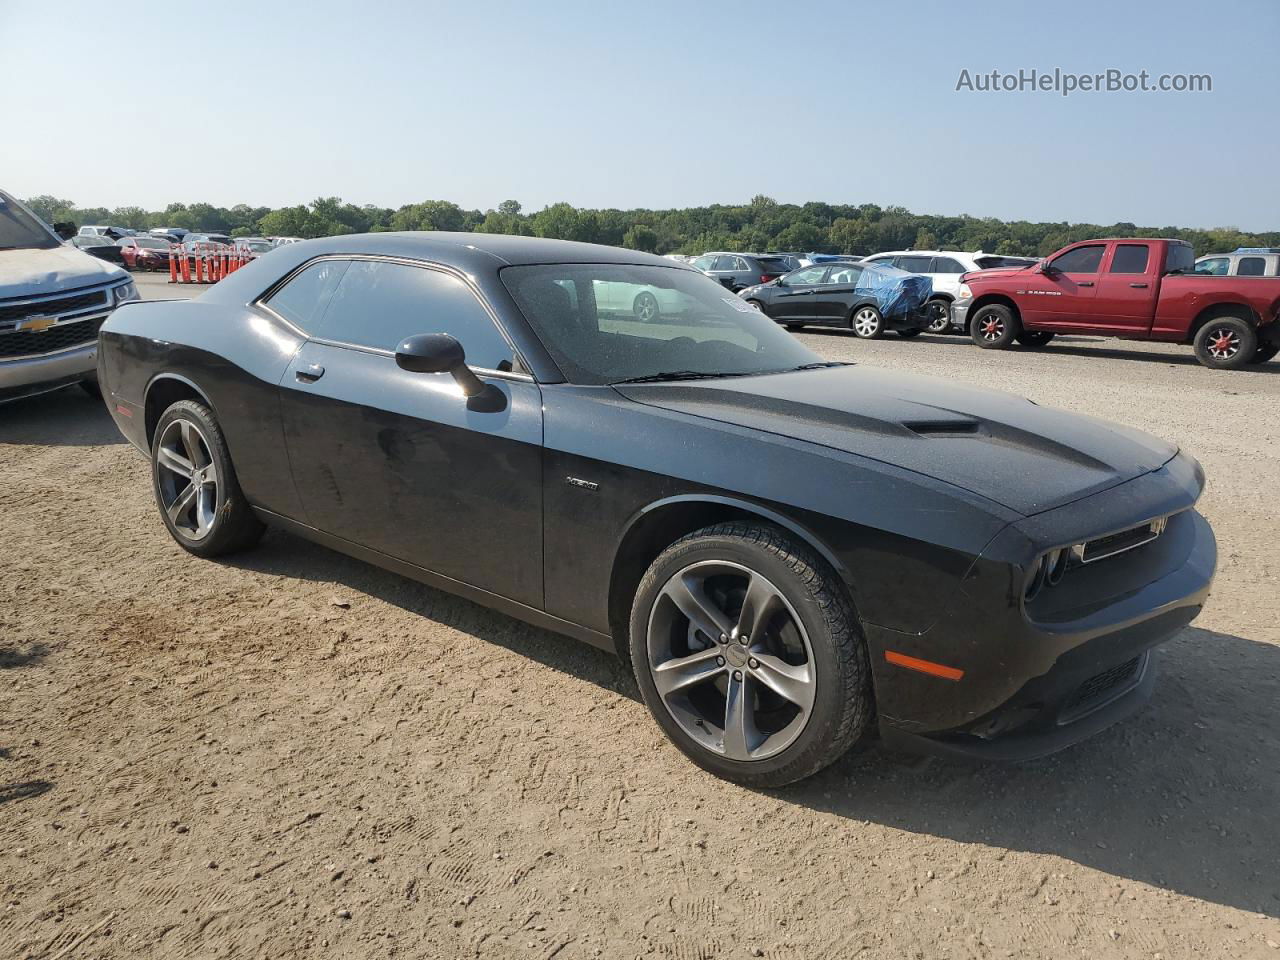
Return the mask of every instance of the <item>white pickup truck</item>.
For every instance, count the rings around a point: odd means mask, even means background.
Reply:
[[[59,236],[16,199],[0,190],[0,403],[76,384],[97,395],[96,366],[98,331],[103,321],[118,305],[139,298],[138,290],[127,272],[64,243]]]

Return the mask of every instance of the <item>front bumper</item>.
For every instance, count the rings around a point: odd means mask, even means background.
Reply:
[[[81,380],[90,379],[96,372],[97,339],[56,353],[39,356],[22,357],[0,361],[0,403],[60,388]]]
[[[935,625],[916,635],[865,625],[873,665],[881,730],[886,742],[915,750],[1005,760],[1029,759],[1054,752],[1090,736],[1140,707],[1154,685],[1153,649],[1176,635],[1199,614],[1210,592],[1217,561],[1217,545],[1209,523],[1192,508],[1203,482],[1198,466],[1181,455],[1157,471],[1088,498],[1011,524],[996,536],[965,577],[957,599]],[[1123,529],[1139,517],[1169,517],[1161,536],[1138,549],[1070,569],[1059,584],[1026,596],[1028,560],[1050,547]],[[905,669],[890,662],[890,652],[950,667],[962,674],[956,680]]]
[[[949,318],[952,329],[958,332],[965,332],[967,323],[967,315],[973,301],[972,296],[954,300],[951,305]]]

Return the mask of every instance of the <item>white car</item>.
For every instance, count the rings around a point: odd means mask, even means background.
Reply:
[[[673,289],[640,284],[596,280],[592,285],[598,311],[607,313],[628,315],[641,322],[658,322],[664,316],[682,315],[689,308],[689,297]]]
[[[1038,261],[1033,258],[989,254],[981,252],[909,250],[877,253],[862,259],[864,263],[888,264],[911,273],[930,277],[934,293],[926,305],[932,314],[928,331],[932,333],[946,333],[951,331],[950,317],[952,304],[967,295],[960,281],[964,273],[996,268],[1014,268],[1033,265]]]

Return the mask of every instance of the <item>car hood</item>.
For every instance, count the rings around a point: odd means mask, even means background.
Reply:
[[[38,296],[127,278],[129,274],[116,266],[69,245],[50,249],[0,250],[0,299]]]
[[[1025,274],[1034,270],[1034,266],[1025,266],[1023,267],[1004,267],[970,271],[966,272],[961,278],[961,282],[968,283],[984,280],[1000,280],[1018,274]]]
[[[1038,406],[1025,398],[986,389],[957,386],[943,380],[860,367],[841,367],[744,378],[617,386],[618,391],[635,402],[798,439],[896,466],[963,488],[1024,515],[1032,515],[1096,493],[1159,468],[1177,454],[1177,447],[1136,430],[1091,417]]]

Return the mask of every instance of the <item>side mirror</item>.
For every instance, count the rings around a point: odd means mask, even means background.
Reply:
[[[465,396],[469,398],[478,396],[486,390],[486,386],[466,364],[464,349],[457,339],[447,334],[424,334],[410,337],[401,342],[396,351],[395,358],[398,366],[406,371],[422,373],[449,373],[461,388]]]
[[[1041,262],[1036,271],[1047,276],[1051,276],[1058,272],[1056,268],[1054,267],[1046,260]]]
[[[54,232],[63,240],[68,240],[75,236],[77,231],[74,223],[68,222],[55,222],[53,225]]]

